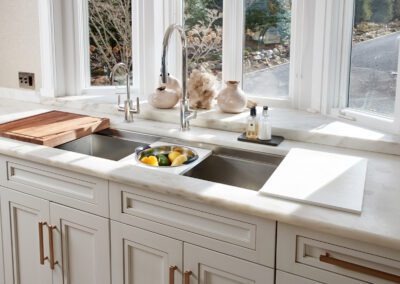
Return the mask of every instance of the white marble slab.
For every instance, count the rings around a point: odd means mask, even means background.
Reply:
[[[159,167],[149,166],[142,163],[137,160],[137,155],[133,154],[119,161],[128,164],[138,166],[144,168],[150,169],[161,172],[178,175],[182,175],[189,171],[207,158],[212,154],[212,150],[202,149],[203,148],[189,147],[193,150],[198,154],[198,159],[195,161],[187,165],[183,165],[176,167]],[[181,146],[185,147],[187,146],[181,145],[168,143],[160,141],[150,144],[150,147],[169,146]]]
[[[291,150],[261,190],[260,193],[267,195],[335,209],[352,213],[361,213],[363,201],[367,166],[367,160],[363,158],[353,156],[336,154],[295,148]]]

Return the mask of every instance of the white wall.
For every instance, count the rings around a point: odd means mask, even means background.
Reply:
[[[38,11],[38,0],[0,0],[0,87],[11,88],[18,88],[18,71],[35,73],[36,89],[39,92],[41,85],[40,47]]]

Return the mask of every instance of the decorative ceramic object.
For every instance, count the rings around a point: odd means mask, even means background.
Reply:
[[[245,94],[239,86],[239,81],[227,81],[226,83],[227,87],[220,91],[217,98],[218,105],[223,112],[230,113],[240,113],[244,110],[247,105],[247,99]]]
[[[161,75],[160,78],[160,86],[164,86],[168,89],[175,90],[179,95],[180,98],[182,95],[182,90],[180,81],[173,76],[169,74],[168,73],[167,82],[165,84],[161,82]]]
[[[214,76],[208,73],[203,73],[198,70],[193,70],[191,74],[189,79],[188,84],[189,104],[192,109],[211,109],[213,100],[216,94],[215,85],[216,80]]]
[[[174,107],[178,102],[180,98],[180,97],[179,93],[175,90],[166,88],[165,86],[160,86],[162,87],[157,88],[155,92],[149,96],[149,104],[153,106],[154,108],[165,109],[169,109]]]

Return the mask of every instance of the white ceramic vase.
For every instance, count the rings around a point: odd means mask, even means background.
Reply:
[[[168,89],[176,91],[178,94],[180,98],[182,94],[182,90],[180,81],[173,76],[169,74],[168,73],[167,81],[165,84],[161,82],[161,78],[160,76],[159,82],[160,86],[164,86]]]
[[[155,108],[164,109],[168,109],[172,108],[178,103],[180,96],[180,95],[176,90],[165,88],[167,87],[163,86],[158,88],[157,88],[155,92],[149,96],[149,104]]]
[[[239,81],[226,81],[226,87],[219,92],[217,99],[218,105],[220,109],[224,112],[229,113],[239,113],[243,112],[247,104],[247,98],[243,90],[239,86]]]

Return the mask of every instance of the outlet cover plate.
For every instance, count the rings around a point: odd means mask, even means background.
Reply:
[[[19,86],[20,88],[29,89],[35,89],[35,74],[33,73],[24,72],[20,72],[18,73],[19,77]]]

